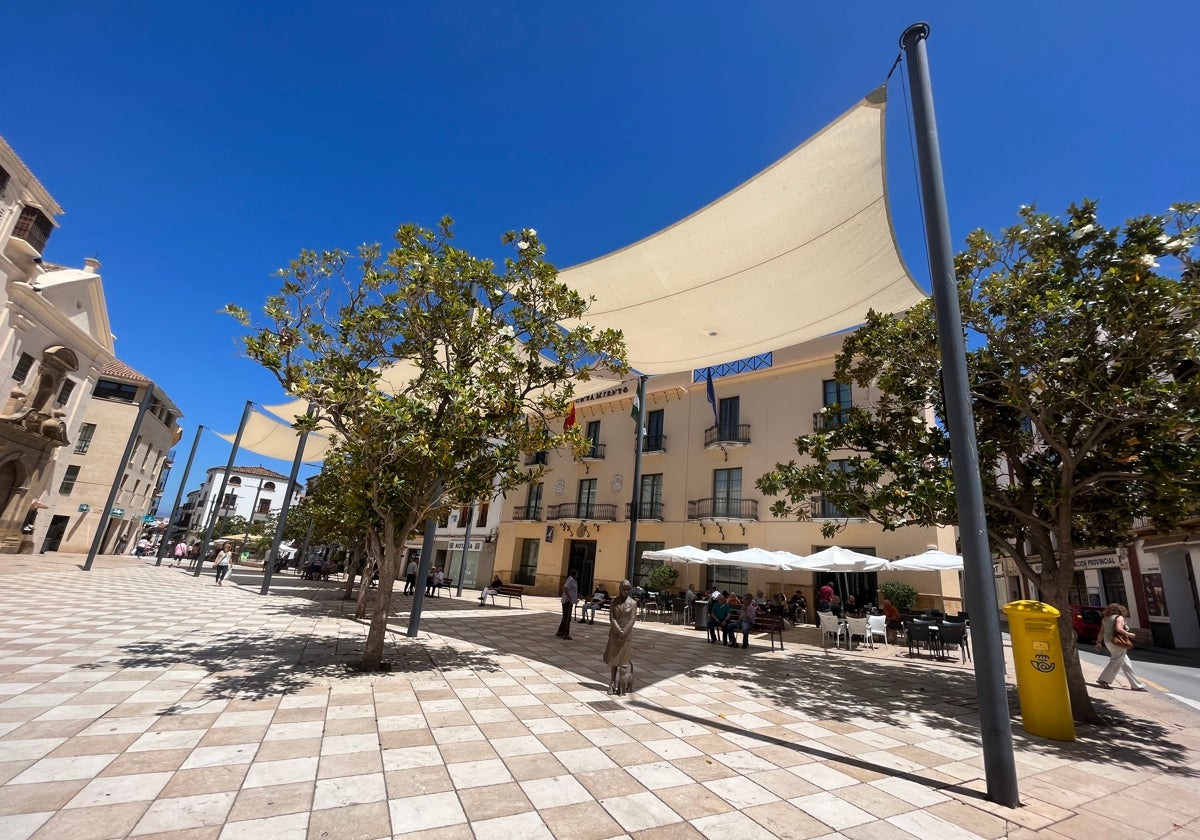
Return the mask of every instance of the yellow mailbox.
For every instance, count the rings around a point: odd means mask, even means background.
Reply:
[[[1075,733],[1058,626],[1059,611],[1050,605],[1036,601],[1022,600],[1009,603],[1002,608],[1008,617],[1023,726],[1029,734],[1059,740],[1074,741]]]

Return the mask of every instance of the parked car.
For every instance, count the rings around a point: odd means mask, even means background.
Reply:
[[[1072,625],[1075,632],[1077,641],[1092,642],[1098,638],[1102,630],[1102,611],[1098,608],[1086,605],[1070,605]]]

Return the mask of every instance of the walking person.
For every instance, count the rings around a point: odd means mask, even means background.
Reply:
[[[1098,686],[1111,689],[1114,678],[1120,673],[1130,682],[1133,691],[1146,691],[1147,688],[1136,675],[1127,657],[1128,650],[1133,647],[1133,634],[1126,629],[1125,622],[1128,612],[1124,606],[1118,603],[1110,603],[1106,609],[1102,623],[1102,633],[1095,646],[1098,651],[1102,643],[1109,651],[1110,661],[1097,680]]]
[[[565,640],[571,640],[570,632],[571,618],[578,596],[577,571],[571,569],[562,588],[562,618],[556,636]]]
[[[415,594],[416,588],[416,579],[418,572],[418,563],[414,556],[408,564],[406,570],[405,586],[403,593],[405,595]]]
[[[232,553],[228,543],[223,543],[214,561],[216,584],[221,587],[223,580],[229,572],[232,561]]]
[[[638,611],[637,602],[631,597],[632,589],[631,581],[625,580],[620,583],[618,596],[611,601],[609,612],[610,625],[607,644],[603,656],[604,663],[610,666],[610,676],[609,693],[618,693],[621,689],[617,677],[619,668],[632,665],[632,634]]]
[[[181,538],[173,548],[174,560],[171,566],[176,567],[180,566],[183,560],[187,558],[189,551],[186,542]]]

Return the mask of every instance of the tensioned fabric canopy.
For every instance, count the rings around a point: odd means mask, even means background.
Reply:
[[[592,326],[623,329],[632,368],[647,374],[673,373],[776,350],[862,324],[869,309],[899,313],[926,297],[906,269],[895,242],[887,200],[884,167],[884,117],[887,88],[881,87],[776,163],[691,216],[630,246],[560,272],[560,279],[594,301],[584,319]]]
[[[294,459],[300,436],[294,429],[269,416],[256,410],[252,410],[246,424],[240,445],[241,449],[248,450],[260,455],[285,461],[290,461]],[[322,462],[331,445],[330,440],[323,435],[310,433],[306,441],[302,461],[310,463]],[[236,434],[226,434],[217,432],[217,436],[231,443],[236,439]]]

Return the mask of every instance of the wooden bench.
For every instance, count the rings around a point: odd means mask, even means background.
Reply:
[[[579,617],[578,620],[582,621],[586,618],[588,610],[590,609],[594,599],[590,599],[585,600],[581,598],[576,604],[576,608]],[[604,600],[597,605],[597,611],[608,611],[611,605],[611,596],[606,596]]]
[[[768,633],[772,651],[775,651],[775,640],[778,636],[780,651],[784,650],[783,639],[784,621],[782,617],[770,615],[760,611],[756,616],[750,632],[757,633]],[[730,620],[740,622],[740,608],[736,608],[731,611]]]
[[[511,607],[511,603],[514,598],[517,599],[523,610],[523,601],[522,599],[524,588],[523,586],[508,584],[503,584],[493,589],[490,587],[487,588],[491,589],[490,596],[494,605],[496,596],[503,596],[508,598],[508,606]]]

